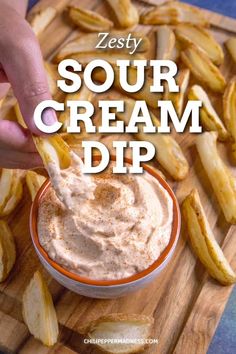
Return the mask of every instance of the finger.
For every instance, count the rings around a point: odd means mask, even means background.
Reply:
[[[12,86],[15,95],[19,103],[20,108],[25,121],[32,133],[39,134],[43,134],[36,126],[33,119],[34,111],[37,105],[44,100],[51,99],[51,95],[49,89],[40,48],[37,40],[32,30],[27,22],[23,20],[18,14],[14,15],[14,23],[8,19],[4,22],[6,27],[9,20],[9,28],[11,28],[13,23],[16,31],[8,31],[7,37],[4,42],[4,50],[1,51],[1,62],[8,79]],[[51,109],[46,111],[45,112],[45,124],[52,125],[57,119],[55,112]]]
[[[34,143],[33,142],[31,133],[28,129],[24,129],[21,125],[16,122],[12,121],[4,120],[0,120],[0,148],[3,148],[7,150],[17,150],[21,152],[35,152],[37,151]]]
[[[25,169],[25,170],[39,167],[43,167],[43,163],[40,157],[37,153],[30,153],[20,152],[12,150],[7,151],[5,150],[1,150],[0,148],[0,165],[2,168],[17,169]]]

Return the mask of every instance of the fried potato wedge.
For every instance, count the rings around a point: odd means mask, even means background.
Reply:
[[[69,147],[61,137],[57,134],[55,134],[55,135],[47,137],[32,136],[37,149],[42,159],[46,169],[47,169],[48,164],[53,163],[60,167],[60,169],[65,169],[69,167],[71,163],[70,149]]]
[[[236,37],[232,37],[228,39],[225,43],[225,45],[235,64],[236,62]]]
[[[14,106],[14,109],[17,121],[22,127],[27,128],[26,124],[21,113],[20,108],[18,103],[17,102]]]
[[[99,14],[93,11],[85,9],[75,6],[69,6],[68,9],[68,14],[69,18],[72,22],[83,30],[91,32],[93,32],[110,31],[113,26],[113,22]]]
[[[28,170],[26,174],[26,183],[30,193],[32,201],[33,202],[36,195],[38,191],[43,184],[46,180],[46,177],[35,172]]]
[[[44,65],[46,71],[48,82],[50,92],[52,96],[55,96],[58,90],[57,85],[57,81],[60,77],[57,68],[57,66],[46,61],[45,60]]]
[[[159,133],[153,134],[143,133],[141,127],[138,128],[139,132],[135,135],[137,139],[151,142],[155,146],[156,150],[156,159],[166,171],[170,174],[173,179],[178,180],[183,180],[187,175],[189,170],[189,166],[187,161],[180,147],[176,141],[172,138],[170,134],[163,134]],[[117,112],[116,114],[118,118],[122,120],[128,125],[135,103],[135,101],[131,99],[125,99],[125,113]],[[160,126],[159,120],[151,112],[151,118],[153,123],[156,127]]]
[[[6,279],[14,265],[16,258],[16,249],[13,235],[8,225],[5,221],[1,220],[0,221],[0,282],[2,282]]]
[[[209,273],[212,277],[224,285],[230,285],[236,282],[236,275],[225,257],[223,252],[216,240],[212,231],[201,203],[198,192],[195,188],[185,199],[182,206],[183,217],[186,223],[190,240],[194,251]]]
[[[122,340],[123,338],[127,338],[133,341],[138,338],[144,341],[150,337],[152,328],[154,323],[153,317],[137,314],[133,314],[113,313],[99,318],[96,320],[92,321],[84,327],[80,327],[78,330],[81,334],[85,334],[92,339],[105,339],[107,338],[117,340]],[[105,343],[97,345],[98,347],[107,353],[116,354],[114,353],[121,354],[136,353],[144,349],[144,343]]]
[[[223,51],[221,47],[210,33],[205,29],[199,26],[191,24],[187,24],[183,23],[178,25],[175,29],[175,33],[179,41],[185,45],[194,44],[202,50],[205,51],[204,52],[214,64],[218,65],[222,64],[224,59],[224,55]]]
[[[207,175],[213,188],[215,194],[218,200],[220,206],[224,214],[226,221],[232,224],[236,224],[236,181],[234,177],[229,169],[224,163],[218,154],[216,144],[217,136],[217,132],[206,132],[202,134],[199,134],[196,140],[196,144],[199,155],[204,168]]]
[[[89,101],[91,102],[94,96],[94,93],[88,89],[86,85],[83,85],[81,89],[78,92],[67,94],[65,98],[65,103],[68,101],[80,101],[78,100],[85,101]],[[60,113],[59,120],[62,124],[63,123],[62,131],[65,132],[67,128],[69,122],[70,116],[70,111],[69,107],[66,107],[65,111]]]
[[[189,92],[188,97],[189,100],[198,100],[202,102],[202,106],[200,109],[200,114],[201,122],[205,129],[209,131],[214,131],[218,132],[218,136],[219,140],[225,141],[229,136],[229,134],[224,125],[222,121],[213,107],[207,94],[203,89],[202,87],[198,85],[193,85],[195,86],[192,86]]]
[[[120,27],[124,28],[128,28],[137,25],[139,21],[139,16],[137,8],[132,4],[131,0],[106,0],[112,9],[115,15],[120,26]]]
[[[104,60],[108,62],[113,65],[116,65],[117,60],[144,60],[146,59],[144,55],[139,53],[131,55],[127,53],[123,53],[111,52],[101,52],[96,51],[92,52],[84,53],[79,53],[71,55],[70,54],[70,59],[74,59],[78,61],[81,65],[85,66],[93,60],[99,59]]]
[[[236,141],[236,119],[235,121],[236,113],[236,77],[234,77],[229,83],[226,88],[223,98],[224,118],[225,123],[234,140]]]
[[[234,77],[228,84],[224,93],[223,98],[223,110],[224,114],[223,115],[225,124],[231,136],[233,142],[232,146],[232,150],[233,156],[236,162],[236,77]]]
[[[114,67],[115,79],[113,84],[115,88],[135,99],[140,100],[145,100],[150,107],[155,108],[157,107],[157,101],[162,99],[163,94],[155,92],[150,92],[150,87],[152,84],[152,79],[147,76],[145,79],[144,85],[143,85],[142,89],[137,92],[132,93],[124,91],[120,85],[119,80],[119,71],[118,67]],[[128,70],[128,81],[130,85],[132,85],[136,83],[137,74],[137,70],[133,67],[129,67]],[[104,83],[106,79],[106,75],[104,71],[104,70],[98,70],[93,73],[93,78],[100,82]]]
[[[72,55],[79,53],[89,53],[94,52],[95,48],[98,43],[98,33],[89,33],[82,36],[77,37],[71,41],[67,43],[60,49],[58,53],[54,59],[55,62],[59,62],[64,59],[69,57]],[[110,32],[108,40],[111,38],[116,38],[117,40],[125,36],[129,33],[131,33],[133,38],[139,41],[142,37],[142,40],[136,50],[136,53],[144,53],[148,51],[150,46],[150,42],[148,38],[140,32],[115,31]],[[122,48],[122,53],[127,53],[133,50],[135,45],[131,44],[131,48]],[[110,52],[121,52],[121,49],[116,48],[109,48],[109,53]],[[108,50],[100,49],[98,47],[97,51],[100,52],[108,51]]]
[[[156,59],[159,60],[165,60],[172,59],[174,47],[175,47],[175,35],[172,29],[168,26],[164,25],[165,26],[159,26],[156,32],[157,43],[156,52]]]
[[[23,317],[26,324],[30,332],[34,337],[38,339],[45,345],[50,346],[54,345],[57,341],[59,331],[57,317],[50,292],[49,291],[47,285],[39,271],[36,271],[33,277],[24,292],[23,297]]]
[[[0,179],[0,216],[5,216],[10,214],[15,208],[18,204],[22,197],[23,192],[23,188],[22,183],[20,171],[16,170],[8,169],[3,168],[1,172]]]
[[[178,93],[169,92],[168,88],[166,85],[165,95],[165,99],[167,100],[171,100],[178,115],[181,116],[183,110],[184,100],[188,86],[189,83],[190,73],[189,69],[181,69],[176,76],[176,82],[179,86],[180,90]]]
[[[140,18],[140,23],[150,25],[165,25],[163,24],[171,25],[175,25],[181,23],[191,23],[196,24],[200,26],[208,26],[209,24],[203,14],[201,10],[193,6],[176,1],[172,1],[159,5],[143,14]]]
[[[39,11],[40,12],[35,13],[31,21],[30,22],[32,28],[34,32],[37,36],[40,35],[51,22],[56,16],[57,14],[57,10],[54,8],[50,6],[43,9]]]
[[[226,85],[225,79],[217,67],[213,64],[209,58],[203,51],[199,49],[193,44],[192,44],[181,52],[181,58],[185,65],[189,68],[192,73],[200,82],[204,84],[213,91],[216,92],[223,93]]]

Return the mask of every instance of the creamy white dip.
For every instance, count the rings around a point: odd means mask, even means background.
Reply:
[[[49,257],[67,269],[79,275],[93,279],[108,280],[125,278],[135,274],[147,268],[158,258],[169,242],[172,228],[173,216],[173,202],[169,194],[153,176],[146,172],[141,175],[124,175],[112,174],[111,168],[98,175],[83,179],[79,167],[77,171],[73,165],[63,175],[64,185],[69,187],[77,192],[69,194],[66,204],[72,206],[69,210],[57,196],[53,188],[49,188],[43,197],[39,207],[38,220],[38,232],[41,245],[47,252]],[[89,194],[86,194],[86,179],[88,183]],[[81,189],[83,197],[77,197]],[[83,186],[80,190],[81,177]]]

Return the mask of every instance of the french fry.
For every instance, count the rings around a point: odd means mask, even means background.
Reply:
[[[190,73],[189,69],[182,69],[181,71],[180,69],[176,77],[176,82],[179,86],[180,90],[178,93],[169,92],[168,87],[166,85],[165,100],[171,100],[177,113],[180,116],[182,114],[184,102],[185,95],[188,87],[190,75]]]
[[[2,282],[6,279],[14,265],[16,257],[16,251],[14,239],[11,231],[8,225],[5,221],[1,220],[0,221],[0,282]]]
[[[109,20],[101,15],[93,11],[85,9],[80,8],[76,6],[69,6],[68,9],[68,15],[71,21],[85,31],[94,32],[110,31],[113,26],[113,22]]]
[[[226,221],[232,224],[236,224],[236,182],[234,177],[231,172],[224,163],[218,154],[216,144],[217,136],[217,132],[206,132],[199,135],[196,139],[196,144],[197,148],[201,161],[210,181],[221,208],[224,214]]]
[[[65,103],[68,101],[80,101],[78,100],[85,101],[89,101],[91,102],[94,96],[94,93],[88,89],[86,85],[83,85],[81,89],[78,92],[67,94],[65,99]],[[62,131],[65,132],[67,128],[69,122],[70,116],[70,111],[69,107],[66,107],[65,111],[60,113],[59,120],[62,124],[63,123]]]
[[[202,12],[202,11],[197,8],[190,5],[186,4],[176,1],[171,1],[166,3],[159,5],[143,14],[140,18],[140,23],[150,25],[175,25],[181,23],[191,23],[196,24],[200,26],[209,26],[209,24]]]
[[[150,133],[150,134],[142,132],[142,129],[139,129],[139,132],[135,135],[137,139],[151,142],[155,147],[157,152],[156,155],[156,159],[167,172],[171,175],[173,179],[178,180],[183,180],[187,176],[189,168],[188,163],[180,147],[176,141],[172,138],[170,134],[165,134],[155,133],[157,134]],[[125,122],[125,124],[128,124],[135,104],[135,101],[131,99],[125,99],[125,113],[118,112],[116,113],[117,117]],[[156,127],[160,126],[159,120],[151,112],[151,118],[153,123]]]
[[[228,39],[225,43],[225,45],[235,64],[236,62],[236,37],[232,37]]]
[[[53,163],[61,169],[65,169],[69,167],[71,162],[70,149],[69,147],[61,137],[57,134],[55,134],[55,135],[47,137],[32,136],[37,149],[42,159],[46,169],[50,163]]]
[[[175,35],[172,29],[165,25],[163,26],[159,26],[156,32],[157,41],[156,54],[156,59],[159,60],[163,60],[172,59],[173,52],[175,45]]]
[[[236,119],[235,121],[236,113],[236,77],[234,77],[228,84],[224,93],[223,99],[224,119],[226,126],[231,134],[233,139],[236,141]]]
[[[143,315],[139,314],[133,314],[113,313],[99,318],[89,323],[85,326],[78,329],[79,333],[86,335],[91,339],[96,339],[100,338],[104,339],[109,338],[114,339],[114,343],[104,343],[96,345],[101,349],[107,353],[115,354],[122,353],[126,354],[139,352],[143,350],[145,345],[142,343],[115,343],[115,340],[119,340],[127,337],[127,332],[129,335],[129,339],[134,339],[139,338],[143,340],[143,342],[150,337],[154,321],[153,317]]]
[[[50,346],[54,345],[57,341],[59,331],[57,317],[50,292],[49,291],[47,285],[39,271],[36,271],[33,277],[24,292],[23,297],[23,317],[26,324],[30,332],[34,337],[38,339],[45,345]]]
[[[195,77],[201,82],[211,89],[212,91],[222,93],[224,91],[226,84],[225,80],[223,76],[217,67],[213,64],[209,58],[203,51],[199,49],[193,44],[192,44],[184,50],[181,54],[181,58],[184,63],[190,70]]]
[[[231,136],[232,142],[231,149],[232,147],[232,154],[235,161],[236,161],[236,118],[235,120],[236,114],[236,77],[234,77],[228,84],[224,93],[223,98],[223,109],[224,113],[223,115],[225,124]]]
[[[185,199],[182,206],[182,210],[184,219],[186,223],[189,236],[193,249],[196,254],[211,276],[222,284],[225,285],[230,285],[236,282],[236,275],[225,257],[223,252],[217,242],[211,229],[203,208],[200,199],[199,194],[195,188]]]
[[[219,140],[226,141],[229,136],[229,134],[226,129],[222,121],[213,107],[207,94],[203,89],[201,86],[195,85],[193,86],[192,86],[189,92],[188,97],[189,100],[198,100],[202,102],[202,106],[200,109],[200,114],[201,122],[205,129],[210,131],[214,131],[218,132],[218,134]]]
[[[1,99],[0,100],[0,110],[2,106],[4,101],[4,98],[3,98]]]
[[[78,37],[67,43],[61,48],[54,59],[57,63],[64,59],[69,57],[74,54],[81,53],[87,53],[94,52],[96,46],[98,42],[98,33],[89,33]],[[142,40],[136,50],[136,53],[143,53],[149,50],[150,43],[149,39],[140,32],[131,32],[133,39],[134,38],[137,40],[143,39]],[[128,35],[130,32],[124,31],[113,31],[109,33],[109,38],[114,38],[118,39]],[[133,50],[135,47],[131,45],[131,48],[122,48],[122,53],[127,53]],[[121,50],[116,47],[114,48],[108,48],[110,53],[112,51],[119,53]],[[101,49],[97,49],[98,52],[103,52],[108,50]]]
[[[32,28],[34,32],[37,36],[41,34],[45,29],[52,21],[56,16],[57,14],[57,10],[54,8],[50,6],[43,9],[34,14],[33,18],[30,23]]]
[[[3,168],[1,172],[0,181],[0,216],[5,216],[10,214],[15,208],[18,204],[22,197],[23,191],[20,171],[16,170],[8,169]]]
[[[162,99],[162,94],[160,93],[154,92],[150,92],[150,87],[152,84],[152,79],[147,76],[145,79],[144,85],[143,85],[142,89],[137,92],[132,93],[128,92],[124,93],[135,99],[140,100],[145,100],[150,107],[155,108],[157,107],[157,101]],[[136,79],[137,73],[136,69],[133,67],[129,67],[128,70],[128,81],[130,85],[132,85],[136,83]],[[106,79],[106,75],[104,71],[105,70],[98,70],[94,72],[93,77],[96,80],[103,83]],[[119,81],[119,71],[118,67],[114,67],[115,79],[113,84],[115,88],[116,88],[122,92],[124,92],[124,91],[121,87]]]
[[[124,28],[128,28],[137,25],[139,21],[139,15],[136,7],[134,6],[130,0],[106,0],[112,9],[115,15],[120,26],[120,27]]]
[[[218,65],[222,64],[224,59],[224,55],[223,51],[221,47],[214,38],[208,31],[201,27],[196,25],[190,24],[183,24],[178,25],[175,29],[175,33],[179,41],[185,45],[194,44],[202,50],[205,51],[204,52],[214,64]]]
[[[47,178],[33,171],[28,170],[26,174],[26,183],[30,193],[32,201],[33,202],[36,195],[38,191]]]
[[[56,65],[50,63],[46,61],[44,61],[44,65],[46,72],[48,81],[49,89],[50,92],[53,97],[57,92],[57,81],[59,78],[59,73],[58,73]]]
[[[71,55],[70,54],[70,59],[74,59],[78,61],[81,65],[85,66],[93,60],[99,59],[104,60],[108,62],[113,65],[115,65],[118,59],[119,60],[144,60],[146,59],[144,55],[139,53],[138,53],[131,55],[127,53],[123,53],[111,52],[103,52],[93,51],[95,52],[83,53],[79,53]]]
[[[18,102],[14,105],[14,109],[17,121],[23,128],[27,128],[26,124],[21,113],[20,108]]]

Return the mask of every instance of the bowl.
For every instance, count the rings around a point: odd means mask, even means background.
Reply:
[[[38,209],[42,198],[50,185],[50,179],[46,180],[38,192],[31,207],[30,220],[30,232],[34,247],[39,258],[42,264],[51,275],[56,280],[65,287],[81,295],[94,298],[101,298],[106,299],[120,297],[145,287],[159,275],[169,262],[172,257],[178,240],[180,229],[181,220],[178,202],[172,190],[166,181],[153,169],[143,163],[143,169],[156,178],[169,194],[173,202],[173,223],[170,241],[157,260],[146,269],[134,275],[123,279],[113,280],[96,280],[83,277],[67,270],[50,258],[40,243],[37,230],[37,225]],[[125,162],[132,165],[132,160],[126,158]],[[95,160],[99,160],[100,156],[94,156]],[[115,156],[111,156],[111,160],[115,160]]]

